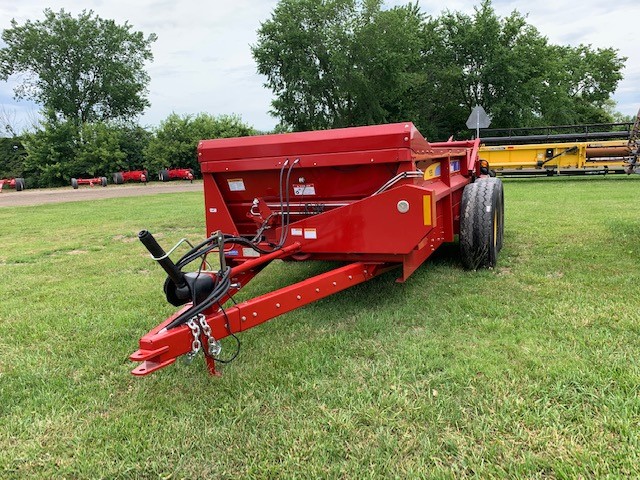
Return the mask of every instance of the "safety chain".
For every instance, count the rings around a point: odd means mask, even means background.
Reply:
[[[202,345],[199,337],[200,337],[201,330],[199,324],[196,322],[197,316],[190,319],[186,324],[190,328],[193,338],[191,352],[187,353],[185,359],[187,363],[191,363],[201,349]]]
[[[186,324],[191,331],[193,338],[191,346],[191,351],[186,354],[185,359],[186,363],[191,363],[203,347],[200,337],[203,333],[207,342],[206,351],[209,356],[216,358],[221,353],[222,347],[221,343],[213,337],[211,328],[207,322],[204,314],[198,314],[189,320]]]
[[[209,355],[215,358],[221,353],[222,347],[221,343],[213,337],[211,328],[207,322],[205,316],[199,313],[198,318],[201,329],[207,340],[208,346],[207,351]]]

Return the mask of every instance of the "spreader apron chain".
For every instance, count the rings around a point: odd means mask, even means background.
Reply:
[[[205,336],[206,340],[206,352],[208,356],[216,360],[222,349],[221,343],[213,337],[211,328],[208,324],[204,315],[205,314],[198,314],[190,319],[186,324],[191,331],[193,338],[191,351],[185,355],[185,361],[190,364],[195,358],[202,348],[203,346],[200,338],[201,334]]]

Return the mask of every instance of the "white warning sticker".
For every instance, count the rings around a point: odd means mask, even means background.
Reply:
[[[301,228],[291,228],[291,235],[294,236],[303,236],[303,229]]]
[[[293,187],[294,191],[294,195],[299,196],[312,196],[316,195],[314,184],[294,184]]]
[[[230,191],[245,191],[246,189],[244,184],[243,179],[227,179]]]
[[[245,257],[259,257],[260,255],[260,253],[251,248],[247,248],[243,247],[242,250],[242,256]]]
[[[305,228],[304,231],[304,238],[307,239],[317,239],[317,232],[315,228]]]

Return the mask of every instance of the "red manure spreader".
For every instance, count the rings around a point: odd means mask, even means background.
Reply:
[[[160,181],[167,182],[173,180],[188,180],[192,182],[194,178],[194,174],[193,170],[189,168],[185,169],[178,168],[176,169],[164,169],[160,171],[158,176]]]
[[[0,179],[0,193],[5,186],[9,188],[15,188],[16,191],[23,191],[26,187],[24,178],[18,178],[4,179]]]
[[[107,177],[96,177],[94,178],[71,178],[71,184],[74,189],[78,189],[80,185],[88,185],[91,187],[98,185],[105,187],[107,186]]]
[[[165,298],[179,310],[140,339],[139,348],[129,359],[142,363],[131,372],[135,375],[146,375],[171,364],[181,355],[193,357],[202,350],[211,373],[215,373],[221,350],[220,339],[247,330],[277,316],[366,281],[397,267],[399,282],[404,282],[441,244],[459,239],[462,263],[469,269],[495,266],[502,245],[504,210],[502,182],[488,176],[490,166],[478,158],[479,140],[429,143],[410,122],[385,125],[202,141],[197,148],[204,180],[207,238],[174,262],[146,229],[138,237],[168,275],[164,285]],[[238,303],[229,300],[275,258],[289,261],[326,260],[345,262],[342,266],[293,284]],[[219,269],[210,269],[207,255],[215,255]]]
[[[136,170],[132,171],[125,171],[117,172],[113,174],[113,184],[123,184],[130,181],[141,182],[146,184],[148,181],[148,174],[147,170]]]

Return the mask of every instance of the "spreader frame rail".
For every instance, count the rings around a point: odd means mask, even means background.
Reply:
[[[205,318],[215,339],[219,340],[230,335],[250,329],[278,316],[346,289],[375,277],[391,269],[399,266],[399,264],[388,264],[355,262],[237,304],[224,309],[217,308],[205,313]],[[176,358],[191,351],[191,330],[185,325],[169,330],[164,329],[171,321],[190,306],[189,304],[140,339],[140,348],[129,357],[133,361],[143,362],[131,372],[135,375],[144,376],[175,362]],[[216,374],[215,360],[206,354],[207,363],[210,373]],[[244,272],[252,273],[252,269],[244,269],[240,265],[231,275],[235,277]],[[201,341],[207,341],[203,334]],[[280,256],[290,253],[285,251]]]

